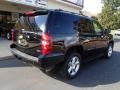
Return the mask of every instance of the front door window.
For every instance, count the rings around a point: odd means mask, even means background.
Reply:
[[[100,25],[95,21],[93,22],[94,30],[95,34],[97,35],[101,35],[102,33],[102,29]]]

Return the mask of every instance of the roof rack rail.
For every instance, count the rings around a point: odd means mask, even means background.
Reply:
[[[73,12],[64,10],[62,9],[45,9],[43,10],[39,10],[42,11],[57,11],[69,13],[76,15],[80,15],[84,16],[89,17],[87,16],[86,15],[81,12],[83,11],[81,11],[78,13]]]
[[[55,9],[55,11],[65,11],[62,9]]]
[[[55,11],[61,11],[73,14],[77,15],[81,15],[81,14],[73,12],[62,10],[64,9],[55,9]]]

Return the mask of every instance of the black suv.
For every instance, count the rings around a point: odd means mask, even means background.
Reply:
[[[43,70],[48,70],[54,67],[54,70],[58,65],[59,67],[60,72],[66,79],[71,79],[78,75],[82,63],[87,62],[94,59],[104,55],[106,58],[110,58],[112,56],[113,48],[114,44],[113,37],[110,33],[110,31],[106,29],[104,30],[97,21],[93,20],[93,19],[86,16],[81,15],[61,10],[43,10],[41,11],[34,11],[25,13],[17,22],[14,29],[12,37],[13,42],[10,47],[12,52],[17,58],[21,60],[39,65],[42,69]]]

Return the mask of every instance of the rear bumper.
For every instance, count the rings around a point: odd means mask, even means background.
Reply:
[[[13,54],[14,55],[20,59],[23,59],[21,58],[31,61],[38,63],[38,58],[36,57],[31,56],[22,52],[21,52],[18,50],[13,48],[12,50],[11,48],[11,51]]]
[[[57,64],[62,63],[60,62],[64,61],[64,54],[60,53],[47,55],[45,56],[41,55],[37,57],[32,56],[19,51],[20,50],[18,50],[14,48],[12,48],[11,51],[15,57],[16,57],[20,60],[22,60],[26,62],[32,63],[33,65],[33,63],[38,65],[43,69],[52,67],[56,65]]]

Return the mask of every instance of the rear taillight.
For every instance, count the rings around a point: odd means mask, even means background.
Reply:
[[[14,30],[12,28],[12,43],[14,43]]]
[[[31,12],[27,12],[23,15],[31,16],[35,16],[36,14],[36,12],[34,11],[29,11]]]
[[[47,33],[48,34],[42,34],[42,46],[41,44],[42,48],[42,53],[43,55],[47,55],[51,53],[52,53],[53,48],[52,47],[52,39],[51,35]]]

